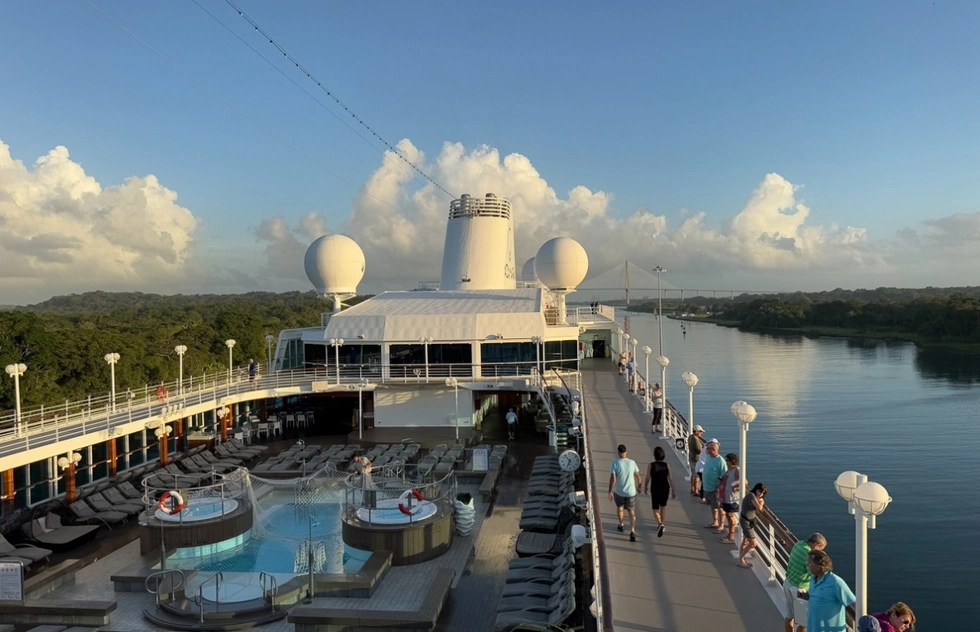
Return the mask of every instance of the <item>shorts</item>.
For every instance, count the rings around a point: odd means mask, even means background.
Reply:
[[[785,580],[782,585],[784,601],[784,618],[791,619],[805,623],[808,606],[808,601],[799,599],[798,595],[799,589],[797,586],[791,584]]]
[[[718,510],[722,509],[722,505],[717,489],[716,490],[706,491],[704,493],[704,497],[708,502],[706,503],[710,506],[712,510]]]
[[[748,539],[757,540],[756,525],[756,520],[747,520],[744,516],[740,516],[739,520],[739,524],[742,530],[743,537]]]
[[[738,504],[732,503],[722,503],[722,509],[725,513],[732,514],[736,513],[740,510]]]
[[[696,469],[698,461],[691,461],[690,464],[690,473],[692,478],[696,476],[697,474]]]
[[[625,497],[614,493],[614,501],[617,508],[623,508],[630,511],[633,511],[635,507],[635,496],[631,496]]]
[[[660,493],[654,493],[651,489],[651,496],[652,506],[653,510],[657,510],[661,508],[666,506],[670,494],[669,490],[664,491]]]

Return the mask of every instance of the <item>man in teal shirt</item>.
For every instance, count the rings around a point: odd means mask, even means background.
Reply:
[[[808,552],[808,567],[812,575],[810,585],[806,626],[809,632],[848,632],[845,608],[856,601],[855,596],[844,581],[832,572],[832,561],[825,552],[815,550]]]
[[[783,591],[785,603],[784,617],[785,623],[785,632],[807,632],[805,610],[801,612],[799,624],[795,631],[797,599],[799,591],[805,592],[809,590],[811,575],[808,566],[808,555],[811,550],[822,551],[826,548],[827,542],[825,537],[819,532],[815,532],[805,541],[799,541],[793,547],[787,563],[786,578],[783,584]],[[805,601],[799,601],[800,605],[808,603]]]
[[[612,463],[610,471],[609,488],[609,499],[615,502],[619,521],[618,528],[620,532],[624,531],[624,509],[629,511],[631,522],[630,541],[635,541],[635,527],[636,523],[635,508],[635,499],[638,489],[642,482],[641,474],[637,465],[632,459],[627,458],[627,448],[621,443],[618,447],[619,458]]]
[[[710,506],[712,513],[712,523],[704,527],[717,530],[722,529],[724,514],[722,507],[722,500],[717,492],[722,478],[728,470],[726,460],[719,455],[720,445],[717,439],[712,438],[706,446],[705,463],[702,474],[702,487],[706,504]]]

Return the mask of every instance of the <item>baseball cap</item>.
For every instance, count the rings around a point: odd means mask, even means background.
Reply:
[[[696,425],[694,429],[695,432],[699,432],[697,431],[703,432],[704,430],[702,426],[700,425]]]
[[[720,446],[720,442],[715,438],[713,438],[708,441],[708,444],[716,444]]]

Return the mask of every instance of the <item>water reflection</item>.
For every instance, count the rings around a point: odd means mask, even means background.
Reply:
[[[961,385],[972,385],[980,382],[980,355],[974,355],[951,350],[939,349],[919,349],[915,359],[915,367],[925,379],[940,379]]]

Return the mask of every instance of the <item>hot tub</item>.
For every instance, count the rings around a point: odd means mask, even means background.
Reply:
[[[169,514],[158,508],[155,512],[155,517],[163,522],[184,523],[202,521],[217,518],[232,512],[238,507],[238,501],[233,499],[207,498],[196,498],[188,501],[180,512]]]

